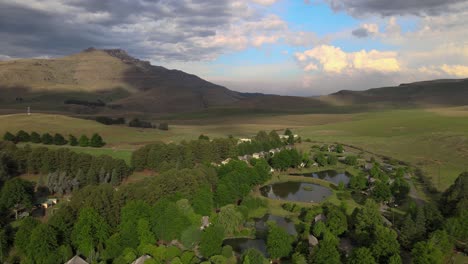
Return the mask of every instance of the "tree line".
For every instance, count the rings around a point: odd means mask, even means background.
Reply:
[[[156,128],[160,130],[169,130],[169,126],[168,123],[162,122],[158,124],[154,124],[150,122],[141,120],[137,118],[133,118],[128,124],[129,127],[149,128]]]
[[[9,132],[6,132],[3,137],[3,140],[12,142],[17,143],[22,142],[41,143],[45,145],[57,145],[61,146],[69,144],[70,146],[93,147],[102,147],[106,144],[103,139],[98,133],[94,133],[90,139],[87,135],[82,135],[78,138],[71,134],[68,136],[68,140],[62,135],[60,133],[56,133],[52,136],[51,134],[47,133],[40,134],[34,131],[30,133],[25,132],[24,130],[19,130],[15,135]]]

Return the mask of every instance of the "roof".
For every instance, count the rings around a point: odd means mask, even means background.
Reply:
[[[309,245],[314,246],[315,246],[319,243],[318,239],[314,236],[313,235],[309,235],[308,239]]]
[[[324,214],[320,214],[318,215],[314,218],[315,223],[316,222],[321,221],[326,221],[327,219],[325,215]]]
[[[142,256],[137,259],[133,262],[131,263],[134,264],[143,264],[146,260],[151,259],[151,256],[147,255],[143,255],[145,256]]]
[[[67,262],[64,264],[90,264],[88,263],[79,256],[77,255],[75,256]]]

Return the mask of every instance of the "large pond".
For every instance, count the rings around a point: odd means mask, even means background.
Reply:
[[[321,202],[331,195],[332,191],[328,188],[320,185],[310,183],[300,182],[283,182],[281,183],[277,183],[270,185],[265,186],[260,189],[262,195],[269,198],[274,199],[290,201],[297,202],[313,202],[317,203]]]
[[[324,171],[311,173],[295,174],[290,174],[294,176],[299,176],[310,177],[320,179],[331,182],[337,185],[341,182],[342,182],[346,185],[348,184],[351,176],[352,175],[347,172],[340,172],[333,170],[328,170]]]
[[[276,216],[267,214],[263,218],[255,219],[256,239],[243,238],[239,238],[227,239],[223,241],[223,245],[230,245],[236,253],[241,254],[247,250],[247,249],[254,248],[262,252],[264,256],[268,256],[266,244],[266,238],[268,229],[267,222],[272,221],[285,230],[288,234],[293,235],[297,235],[297,231],[293,222],[285,218],[280,216]]]

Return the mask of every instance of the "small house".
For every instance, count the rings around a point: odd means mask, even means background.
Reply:
[[[57,204],[58,203],[58,199],[56,198],[50,198],[46,200],[41,203],[41,206],[46,209]]]
[[[200,230],[203,230],[210,226],[209,216],[203,216],[201,220],[201,223]]]
[[[146,260],[152,259],[150,258],[152,257],[148,255],[144,255],[140,257],[139,258],[132,262],[132,264],[144,264]]]
[[[228,158],[224,160],[220,163],[222,163],[224,165],[228,164],[231,160],[231,158]]]
[[[77,255],[75,256],[67,262],[64,264],[90,264],[88,263],[79,256]]]
[[[321,214],[317,215],[314,219],[315,223],[319,222],[320,221],[326,221],[327,219],[325,215],[324,214]]]
[[[309,246],[313,247],[317,245],[318,245],[319,241],[318,240],[314,235],[310,234],[308,238],[308,240]]]
[[[241,138],[238,140],[238,144],[244,143],[246,142],[250,142],[253,141],[249,138]]]

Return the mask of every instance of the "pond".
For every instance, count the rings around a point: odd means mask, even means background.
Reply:
[[[253,248],[258,250],[263,253],[264,256],[268,256],[267,253],[266,241],[264,239],[260,239],[238,238],[234,238],[232,239],[227,239],[223,241],[223,245],[230,245],[236,253],[241,254],[244,252],[248,249]]]
[[[295,202],[313,202],[317,203],[321,202],[331,195],[332,191],[328,188],[320,185],[310,183],[300,182],[283,182],[281,183],[277,183],[270,185],[265,186],[260,189],[262,196],[267,197],[273,199],[290,201]]]
[[[342,182],[346,185],[348,184],[352,175],[347,172],[340,172],[333,170],[325,170],[327,171],[323,171],[311,173],[296,174],[292,174],[290,175],[297,176],[311,177],[313,178],[320,179],[331,182],[337,185],[341,182]]]
[[[223,245],[230,245],[236,253],[240,255],[248,249],[250,248],[254,248],[262,252],[264,256],[268,256],[266,244],[266,240],[268,229],[267,222],[270,221],[276,222],[278,226],[284,229],[288,234],[293,235],[297,235],[297,232],[294,223],[288,219],[284,218],[284,217],[267,214],[264,217],[255,219],[256,239],[244,238],[235,238],[227,239],[223,241]]]

